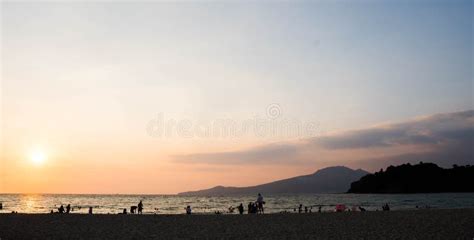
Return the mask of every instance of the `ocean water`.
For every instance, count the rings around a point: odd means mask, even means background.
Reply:
[[[111,214],[121,213],[125,207],[129,211],[130,207],[142,200],[144,205],[144,214],[184,214],[184,208],[188,205],[192,206],[194,213],[213,213],[217,211],[227,213],[230,206],[237,206],[242,202],[246,210],[248,203],[256,200],[256,196],[250,195],[222,197],[190,197],[171,195],[93,195],[71,194],[0,194],[0,203],[4,204],[0,213],[8,213],[14,211],[21,213],[48,213],[52,210],[56,211],[61,204],[66,205],[71,204],[74,213],[87,213],[90,206],[94,208],[94,213]],[[474,193],[437,193],[435,194],[311,194],[289,195],[264,195],[266,213],[291,212],[301,204],[309,208],[313,207],[312,211],[316,213],[318,206],[322,205],[322,211],[334,211],[335,204],[344,204],[349,207],[362,206],[368,210],[380,209],[383,204],[388,203],[392,209],[398,210],[407,209],[415,209],[415,206],[435,208],[474,208]]]

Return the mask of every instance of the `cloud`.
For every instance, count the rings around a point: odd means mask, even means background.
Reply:
[[[272,144],[260,146],[253,148],[239,151],[202,153],[174,156],[174,160],[178,162],[233,165],[258,164],[285,164],[289,165],[323,163],[327,165],[341,164],[366,166],[366,169],[372,169],[376,167],[407,162],[416,162],[420,161],[433,162],[446,166],[453,164],[472,164],[474,160],[472,147],[474,143],[474,110],[439,114],[413,119],[408,121],[381,125],[363,129],[352,130],[330,135],[305,139],[297,142]]]
[[[221,164],[237,164],[246,163],[251,164],[268,163],[269,161],[273,163],[283,163],[288,161],[288,159],[292,159],[297,153],[299,145],[294,145],[279,143],[281,144],[271,144],[257,147],[243,151],[218,152],[214,153],[203,153],[184,155],[178,155],[174,156],[174,159],[179,162],[194,163]]]
[[[391,124],[358,130],[348,131],[337,135],[314,138],[314,142],[321,145],[326,148],[333,149],[368,148],[375,147],[387,147],[399,145],[415,144],[441,144],[450,141],[459,141],[472,140],[474,131],[474,110],[460,112],[443,114],[438,114],[401,123]]]

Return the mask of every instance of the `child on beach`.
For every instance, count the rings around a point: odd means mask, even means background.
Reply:
[[[186,210],[186,214],[190,215],[192,212],[192,210],[190,206],[189,205],[184,209]]]
[[[61,205],[58,209],[59,214],[60,213],[64,213],[65,211],[63,205]]]

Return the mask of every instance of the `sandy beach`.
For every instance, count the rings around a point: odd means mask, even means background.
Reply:
[[[459,209],[457,210],[423,210],[411,211],[371,212],[318,213],[302,214],[232,215],[93,215],[69,214],[0,214],[0,236],[1,240],[16,239],[185,239],[191,238],[198,239],[468,239],[474,239],[474,209]]]

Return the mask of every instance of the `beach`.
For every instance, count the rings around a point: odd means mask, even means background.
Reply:
[[[4,240],[13,239],[187,239],[191,238],[198,239],[468,239],[474,239],[474,209],[430,209],[422,210],[355,212],[346,212],[336,213],[332,212],[300,214],[290,213],[255,215],[159,215],[81,214],[0,214],[0,239]]]

